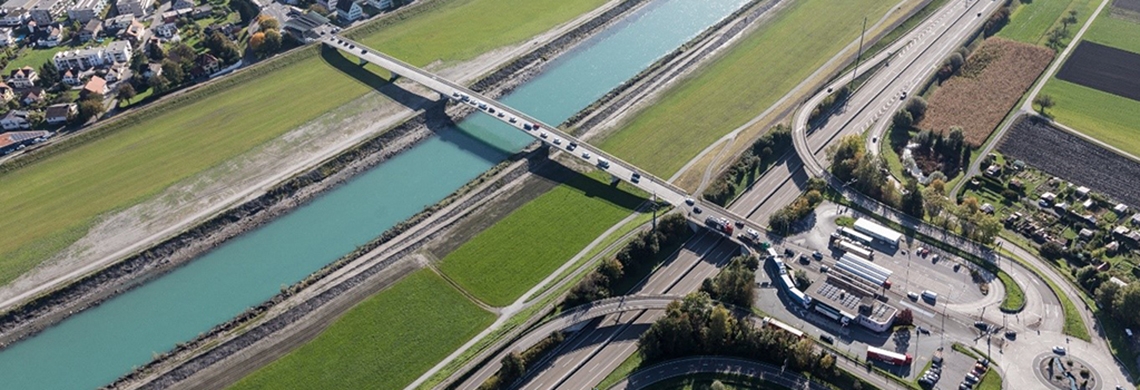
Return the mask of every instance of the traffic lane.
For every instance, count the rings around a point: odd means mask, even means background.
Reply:
[[[703,228],[695,240],[689,240],[678,253],[665,262],[654,272],[647,276],[643,282],[632,290],[630,294],[662,294],[666,292],[669,286],[677,281],[695,265],[700,262],[702,257],[717,248],[719,243],[724,240],[723,236],[711,232]]]
[[[611,372],[615,369],[636,351],[640,335],[649,329],[651,324],[665,315],[663,310],[643,313],[632,326],[626,328],[598,351],[596,355],[583,360],[586,364],[580,365],[563,377],[554,388],[559,389],[590,389],[596,386]],[[534,389],[546,389],[551,387],[538,386]]]
[[[794,152],[789,151],[785,156],[778,160],[738,198],[728,206],[728,210],[743,216],[750,214],[756,205],[763,203],[772,190],[785,182],[795,172],[801,170],[802,162]]]
[[[573,343],[561,347],[556,350],[556,355],[546,358],[543,363],[537,366],[528,368],[529,375],[519,386],[523,389],[550,389],[555,388],[561,384],[581,366],[580,362],[585,361],[596,355],[606,345],[614,341],[633,336],[635,340],[638,335],[648,329],[653,317],[661,315],[664,311],[658,310],[649,310],[612,315],[593,325],[589,330],[584,329],[579,332],[586,332],[580,337],[576,337]]]
[[[702,373],[716,373],[745,376],[762,379],[789,388],[803,388],[806,382],[811,390],[823,390],[828,388],[816,382],[809,382],[808,378],[792,371],[786,371],[777,366],[766,363],[726,357],[697,357],[676,360],[658,364],[636,372],[614,386],[613,389],[641,389],[666,379]]]
[[[698,254],[690,252],[697,256],[691,260],[686,260],[688,267],[670,267],[670,269],[662,269],[663,277],[656,278],[646,285],[643,293],[683,295],[695,290],[693,279],[701,278],[695,282],[698,288],[700,283],[712,273],[714,274],[719,267],[730,258],[739,253],[740,246],[734,242],[714,233],[708,235],[718,238],[712,243],[714,244]]]

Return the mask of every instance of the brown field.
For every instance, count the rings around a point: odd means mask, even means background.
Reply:
[[[1060,79],[1116,95],[1140,101],[1140,54],[1130,52],[1086,41],[1081,43],[1061,68],[1056,77]]]
[[[1055,52],[1046,48],[999,38],[991,38],[973,52],[958,74],[945,82],[934,93],[929,102],[929,107],[923,119],[917,124],[918,128],[944,133],[954,126],[962,127],[966,136],[966,142],[975,147],[982,144],[1052,60]]]

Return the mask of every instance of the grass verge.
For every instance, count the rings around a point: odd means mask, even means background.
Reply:
[[[1088,332],[1083,320],[1071,299],[1049,278],[1044,276],[1036,267],[1005,249],[999,249],[1003,255],[1016,261],[1031,271],[1044,281],[1058,298],[1061,304],[1064,318],[1063,333],[1067,335],[1081,339],[1085,341],[1091,341],[1091,337]]]
[[[467,291],[491,306],[506,306],[551,273],[605,230],[633,212],[645,199],[605,183],[608,177],[601,170],[585,175],[567,170],[568,177],[562,184],[521,207],[448,255],[441,262],[440,269],[450,278],[460,284]]]
[[[358,304],[312,341],[238,382],[231,389],[397,388],[402,388],[464,342],[491,324],[495,316],[480,309],[433,272],[423,269],[411,274],[391,287]]]
[[[601,389],[608,389],[612,386],[628,376],[639,368],[640,368],[642,361],[642,357],[640,353],[635,353],[631,355],[601,381],[596,388]]]
[[[995,370],[990,369],[986,372],[981,381],[978,385],[976,389],[979,390],[1002,390],[1002,378],[1000,374]]]
[[[661,177],[669,177],[708,145],[730,131],[738,127],[769,106],[858,36],[863,20],[859,16],[866,15],[869,20],[877,20],[894,5],[889,1],[857,0],[835,2],[820,0],[795,1],[779,12],[775,18],[751,33],[697,75],[683,81],[653,105],[640,113],[619,131],[607,137],[599,146]]]
[[[1016,313],[1022,311],[1026,304],[1025,296],[1023,290],[1019,288],[1012,290],[1006,289],[1006,295],[1003,299],[1000,309],[1004,312],[1011,313]],[[1006,272],[999,272],[998,276],[1004,286],[1018,286]]]
[[[337,54],[323,53],[314,46],[291,52],[198,89],[155,104],[112,121],[52,147],[52,151],[0,173],[0,225],[0,284],[6,284],[83,236],[101,214],[124,209],[152,197],[169,186],[218,165],[373,90],[387,81]],[[526,0],[441,0],[422,5],[427,11],[396,14],[365,27],[360,39],[373,47],[420,66],[438,61],[449,63],[471,58],[477,54],[533,36],[603,4],[605,0],[572,0],[541,4]],[[305,99],[276,97],[296,97],[303,90]]]

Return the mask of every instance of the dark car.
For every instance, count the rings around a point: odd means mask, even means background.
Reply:
[[[833,337],[829,335],[823,334],[824,335],[820,335],[820,340],[829,344],[834,344],[834,339]]]
[[[567,150],[569,151],[573,151],[577,148],[578,144],[574,142],[570,142],[567,146]]]

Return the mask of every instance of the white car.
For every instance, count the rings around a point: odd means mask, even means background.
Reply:
[[[559,138],[554,138],[553,143],[556,145],[560,145],[562,144],[562,140]]]
[[[546,137],[547,139],[547,133],[545,132],[540,132],[540,137],[545,139]]]
[[[510,124],[511,123],[515,123],[517,122],[517,118],[513,116],[509,119]]]
[[[1057,354],[1061,355],[1065,355],[1067,351],[1065,347],[1061,346],[1058,345],[1053,347],[1052,351]]]
[[[580,155],[585,159],[588,160],[591,158],[591,154],[588,152],[584,152]]]

